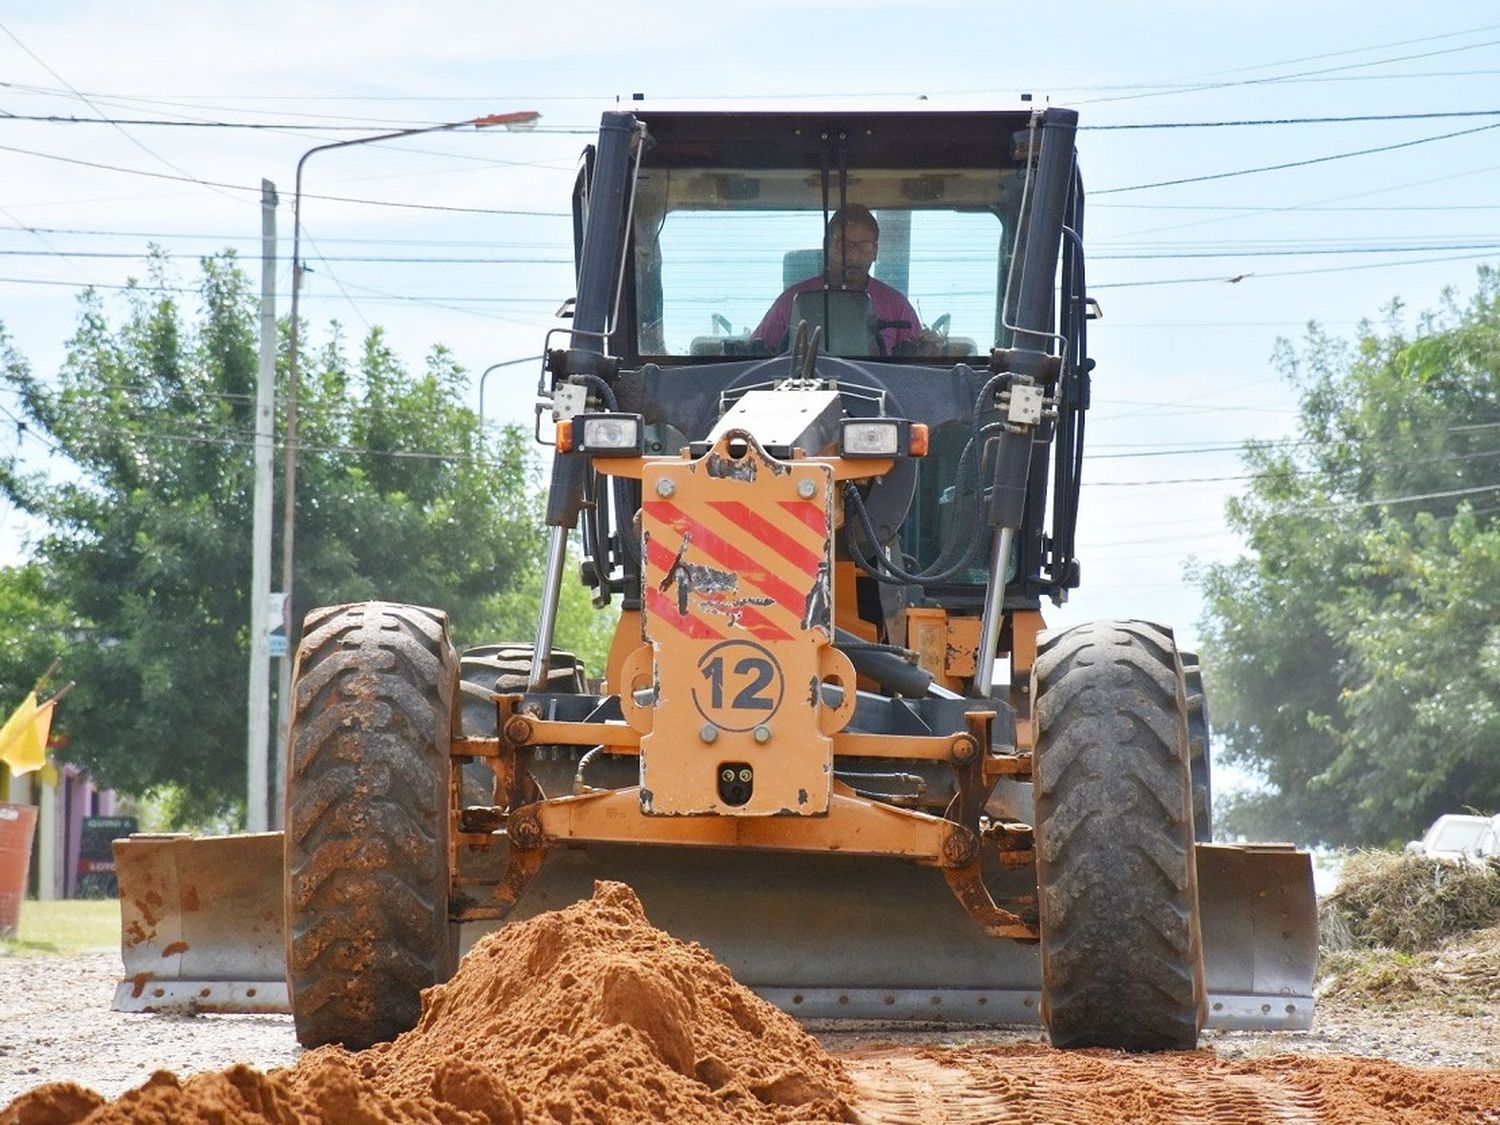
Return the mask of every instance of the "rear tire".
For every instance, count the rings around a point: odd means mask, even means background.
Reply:
[[[470,737],[495,737],[496,707],[491,697],[495,695],[527,692],[533,649],[531,644],[503,643],[479,646],[465,650],[460,662],[463,723],[463,732]],[[572,653],[553,650],[549,664],[546,691],[581,694],[586,690],[583,665]]]
[[[1195,869],[1185,698],[1172,632],[1144,621],[1093,623],[1042,637],[1034,670],[1034,696],[1038,726],[1035,769],[1036,829],[1042,964],[1042,1015],[1054,1046],[1158,1050],[1195,1048],[1204,1013],[1204,984]]]
[[[1183,672],[1186,703],[1193,801],[1194,837],[1197,842],[1212,842],[1212,812],[1210,740],[1210,729],[1206,697],[1198,654],[1183,652],[1180,656]]]
[[[469,737],[493,738],[497,736],[495,695],[528,692],[533,645],[501,642],[467,649],[460,659],[462,733]],[[567,747],[565,760],[554,757],[532,761],[531,777],[543,793],[553,797],[570,791],[580,748]],[[550,655],[546,692],[581,694],[587,691],[583,664],[573,654],[555,649]],[[465,805],[489,805],[493,799],[493,772],[486,761],[478,760],[463,768],[463,789]]]
[[[288,982],[297,1038],[307,1048],[335,1042],[356,1050],[393,1038],[418,1022],[422,989],[447,980],[457,966],[458,926],[449,921],[448,793],[449,743],[456,719],[458,658],[449,639],[446,614],[425,608],[374,602],[315,610],[307,619],[294,677],[286,819],[286,905]]]

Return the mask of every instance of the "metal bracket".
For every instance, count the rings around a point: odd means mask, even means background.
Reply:
[[[587,407],[588,387],[579,384],[561,383],[552,391],[552,417],[555,422],[570,419],[584,412]]]
[[[1010,423],[1020,425],[1035,425],[1040,423],[1042,417],[1045,397],[1045,391],[1041,386],[1015,383],[1011,387],[1009,393],[1010,398],[1007,419]]]

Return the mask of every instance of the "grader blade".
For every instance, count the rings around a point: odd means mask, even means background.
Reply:
[[[1035,1023],[1039,1020],[1040,964],[1036,945],[985,937],[935,869],[879,858],[617,845],[555,848],[509,918],[517,921],[587,899],[597,878],[619,880],[635,888],[653,925],[707,947],[743,984],[798,1017],[991,1024]],[[217,838],[136,838],[118,844],[126,972],[114,1002],[119,1010],[286,1011],[281,918],[282,863],[280,834]],[[1293,1030],[1310,1027],[1317,940],[1310,857],[1287,848],[1198,845],[1197,856],[1209,1005],[1207,1027]],[[1031,870],[995,872],[987,881],[997,900],[1034,894]],[[473,923],[463,926],[464,951],[497,924]]]
[[[1312,991],[1318,955],[1318,925],[1311,856],[1288,845],[1199,845],[1195,848],[1208,997],[1207,1026],[1223,1029],[1305,1029],[1312,1024]]]
[[[555,850],[510,917],[515,921],[589,897],[595,878],[619,879],[635,888],[653,925],[706,946],[740,981],[782,1009],[804,1018],[899,1020],[964,1023],[1036,1023],[1042,975],[1037,945],[984,936],[934,869],[873,858],[607,846]],[[1208,1028],[1297,1030],[1310,1027],[1317,944],[1316,909],[1309,855],[1289,848],[1200,845],[1196,848],[1208,998]],[[1035,893],[1032,871],[996,872],[986,880],[996,900]]]
[[[283,845],[281,832],[213,837],[174,835],[136,835],[114,843],[121,906],[123,978],[117,987],[112,1007],[121,1011],[281,1012],[288,1008],[283,930]]]

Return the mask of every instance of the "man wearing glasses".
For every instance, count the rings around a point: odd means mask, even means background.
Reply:
[[[879,224],[868,208],[858,203],[847,203],[832,216],[826,230],[827,274],[814,275],[792,285],[777,298],[751,337],[773,351],[786,349],[794,298],[801,293],[825,289],[861,290],[869,293],[880,353],[884,355],[908,354],[928,350],[922,346],[933,334],[925,333],[915,310],[902,292],[872,277],[870,271],[878,255]]]

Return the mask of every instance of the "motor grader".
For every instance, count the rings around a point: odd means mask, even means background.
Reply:
[[[553,447],[545,573],[534,639],[455,653],[442,611],[380,602],[317,609],[307,616],[295,665],[284,834],[201,839],[139,836],[118,846],[126,963],[119,1008],[291,1009],[300,1041],[365,1046],[413,1026],[422,989],[446,979],[475,933],[585,898],[598,877],[629,882],[658,926],[707,946],[746,984],[797,1016],[992,1023],[1042,1020],[1054,1045],[1158,1049],[1194,1047],[1202,1027],[1308,1027],[1317,926],[1309,857],[1288,847],[1211,844],[1206,715],[1196,661],[1163,626],[1123,619],[1048,632],[1041,613],[1080,584],[1075,535],[1091,374],[1075,112],[1055,107],[709,111],[638,104],[607,113],[581,164],[574,200],[577,289],[569,326],[548,337],[536,434]],[[619,605],[619,625],[599,682],[552,643],[571,539],[597,606]],[[852,203],[870,218],[873,279],[851,285],[830,250]],[[757,336],[765,311],[782,291],[795,292],[785,339]],[[921,324],[876,316],[877,283],[904,295]]]

